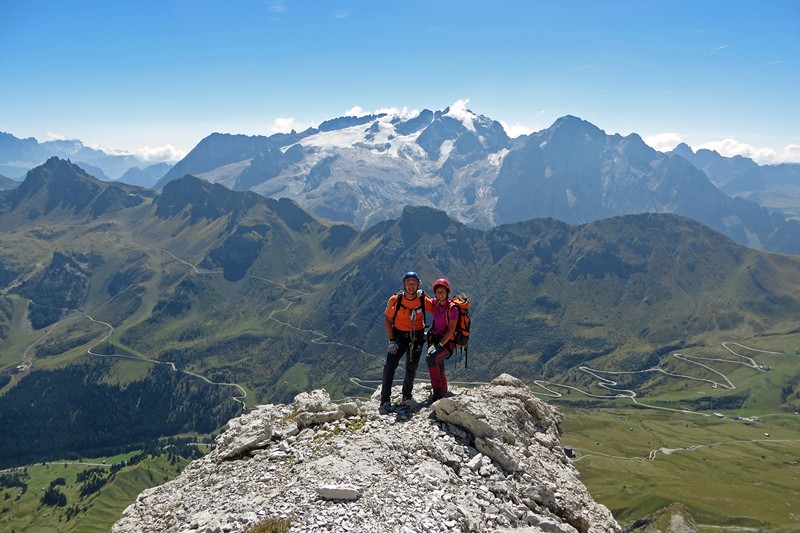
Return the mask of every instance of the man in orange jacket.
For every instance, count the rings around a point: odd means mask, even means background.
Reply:
[[[387,411],[390,405],[391,391],[395,371],[403,355],[408,354],[402,390],[402,398],[404,402],[412,398],[413,385],[419,363],[424,342],[425,316],[425,295],[420,289],[420,278],[416,272],[406,272],[403,277],[403,294],[394,294],[389,298],[385,312],[385,328],[389,342],[383,372],[380,400],[381,412]]]

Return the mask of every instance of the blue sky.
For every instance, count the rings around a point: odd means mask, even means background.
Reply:
[[[387,110],[439,110],[456,103],[503,123],[511,135],[546,129],[560,116],[575,115],[610,133],[637,133],[653,146],[666,151],[682,140],[694,148],[712,148],[725,155],[744,154],[761,163],[800,162],[800,3],[794,0],[510,1],[330,1],[252,0],[201,1],[179,0],[102,1],[0,0],[0,131],[40,140],[77,137],[87,145],[175,159],[213,132],[270,135],[278,131],[301,130],[338,116]]]

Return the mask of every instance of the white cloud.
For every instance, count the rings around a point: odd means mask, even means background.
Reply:
[[[378,114],[385,113],[388,115],[397,116],[403,120],[407,120],[416,116],[419,115],[419,110],[415,109],[410,111],[406,106],[401,109],[394,107],[387,107],[385,108],[380,108],[375,110],[373,114]]]
[[[682,142],[681,136],[678,133],[666,132],[650,136],[644,138],[645,143],[658,151],[667,152],[673,149]]]
[[[66,135],[50,132],[46,132],[45,135],[45,141],[64,140],[66,139]]]
[[[145,162],[150,162],[154,163],[159,162],[176,162],[183,158],[186,154],[185,152],[177,149],[168,143],[167,145],[155,147],[145,146],[136,150],[133,154]]]
[[[532,134],[534,130],[527,126],[518,123],[511,125],[503,121],[499,121],[506,133],[510,138],[515,138],[523,135],[527,135]]]
[[[178,149],[169,144],[155,147],[145,146],[132,151],[121,149],[109,148],[102,145],[93,144],[88,147],[98,150],[110,155],[121,156],[133,156],[146,163],[173,162],[177,162],[185,156],[186,152]]]
[[[462,99],[457,101],[449,107],[448,115],[456,119],[461,121],[466,128],[473,131],[475,130],[473,122],[474,116],[466,107],[470,99]]]
[[[296,122],[295,118],[291,117],[279,117],[274,120],[271,130],[274,133],[289,133],[293,130],[297,130],[296,126]]]
[[[363,109],[361,106],[355,106],[350,109],[346,111],[345,112],[344,116],[353,116],[358,117],[363,116],[367,114]]]
[[[280,2],[272,2],[267,5],[269,11],[270,11],[275,14],[280,14],[286,11],[287,9],[284,3]]]
[[[782,159],[785,162],[789,162],[800,163],[800,145],[796,144],[791,144],[784,147]]]
[[[736,140],[731,138],[727,138],[720,141],[709,141],[700,145],[695,149],[706,149],[715,151],[725,157],[732,157],[739,155],[750,158],[760,164],[772,164],[780,161],[780,155],[774,149],[768,148],[759,148]]]

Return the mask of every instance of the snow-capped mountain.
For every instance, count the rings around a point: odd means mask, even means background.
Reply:
[[[727,196],[701,171],[680,155],[660,153],[646,145],[638,135],[609,135],[596,126],[573,116],[561,117],[548,129],[511,140],[500,123],[459,106],[437,111],[424,110],[413,115],[385,114],[338,118],[301,132],[263,136],[216,134],[206,137],[155,185],[156,190],[172,180],[188,174],[237,190],[250,190],[269,197],[290,198],[321,217],[367,227],[384,220],[399,217],[405,205],[432,206],[469,225],[482,228],[539,217],[550,217],[576,224],[624,214],[664,212],[690,216],[750,247],[800,254],[800,224],[747,201]]]
[[[291,198],[321,216],[334,220],[351,222],[361,227],[399,216],[404,205],[425,205],[444,209],[460,220],[484,227],[493,225],[491,214],[493,200],[487,193],[511,142],[499,122],[465,111],[448,108],[437,112],[427,110],[410,117],[387,114],[340,118],[324,122],[318,128],[267,137],[213,134],[202,141],[157,184],[156,188],[187,173],[236,190],[251,190],[266,196]]]
[[[702,149],[695,153],[685,144],[668,153],[656,152],[637,135],[609,135],[596,126],[573,116],[562,117],[545,130],[511,140],[499,122],[473,112],[458,103],[441,111],[386,113],[336,118],[304,131],[262,136],[213,133],[201,141],[187,156],[170,169],[165,164],[146,167],[134,157],[109,154],[84,146],[79,140],[40,142],[0,132],[0,173],[16,179],[28,169],[54,156],[70,159],[93,176],[160,189],[170,181],[189,174],[233,190],[250,190],[272,198],[289,198],[322,218],[351,223],[363,229],[400,216],[405,205],[433,207],[470,226],[482,228],[539,217],[552,217],[575,225],[617,215],[666,212],[689,216],[749,247],[800,254],[800,212],[790,200],[800,196],[800,165],[759,166],[747,158],[726,158]]]

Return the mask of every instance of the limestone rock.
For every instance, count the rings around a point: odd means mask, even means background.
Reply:
[[[248,452],[268,442],[272,435],[272,428],[268,418],[262,416],[266,406],[259,406],[255,410],[229,422],[229,430],[219,435],[216,441],[216,449],[214,455],[219,460],[226,460]]]
[[[411,405],[394,407],[388,415],[379,415],[377,398],[336,404],[324,390],[300,394],[291,405],[263,405],[229,422],[229,429],[218,437],[216,450],[190,464],[177,479],[143,492],[112,528],[112,533],[240,532],[269,518],[290,520],[292,533],[320,531],[418,532],[487,532],[618,533],[622,531],[606,507],[594,502],[560,446],[561,416],[554,408],[534,397],[528,387],[512,376],[502,375],[487,385],[475,388],[452,388],[452,395],[431,405],[427,400],[429,392],[418,386]]]
[[[325,485],[317,488],[317,493],[320,498],[331,500],[355,500],[359,498],[361,493],[358,487],[350,485]]]

